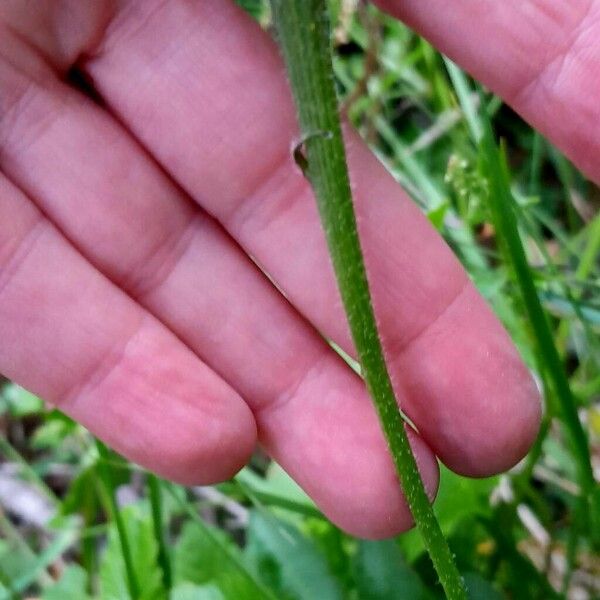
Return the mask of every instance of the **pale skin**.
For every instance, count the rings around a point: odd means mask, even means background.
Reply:
[[[0,371],[73,417],[125,456],[167,478],[191,485],[225,480],[243,466],[259,443],[296,479],[335,523],[355,535],[383,538],[412,525],[372,406],[361,382],[323,341],[319,331],[353,353],[311,191],[290,154],[298,130],[284,70],[272,40],[228,0],[159,1],[3,0],[0,9]],[[540,423],[540,399],[534,384],[507,335],[443,241],[358,138],[348,132],[347,144],[360,232],[381,333],[399,401],[419,430],[410,437],[428,491],[434,496],[438,478],[437,457],[455,471],[470,476],[486,476],[510,468],[528,451]],[[495,91],[557,144],[593,179],[599,164],[598,53],[600,1],[513,0],[507,1],[391,0],[380,5],[410,24]],[[75,64],[93,83],[104,103],[101,107],[65,83],[64,74]],[[249,255],[269,273],[287,300],[251,261]]]

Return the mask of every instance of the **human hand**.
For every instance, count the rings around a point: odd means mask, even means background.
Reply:
[[[257,441],[299,482],[333,521],[354,534],[369,537],[389,536],[411,524],[372,405],[360,380],[322,340],[317,330],[353,352],[311,190],[291,158],[290,147],[298,132],[283,68],[272,40],[230,1],[96,2],[7,0],[0,5],[0,247],[0,371],[56,405],[130,459],[180,483],[208,483],[228,478],[246,462]],[[347,143],[359,225],[377,315],[398,399],[421,433],[410,435],[427,489],[433,494],[438,483],[435,455],[457,472],[478,477],[504,470],[524,456],[539,424],[539,399],[534,384],[506,334],[442,240],[355,135],[349,133]],[[510,87],[493,69],[502,41],[484,62],[481,44],[463,52],[464,35],[454,27],[443,31],[439,13],[426,22],[421,2],[404,2],[404,14],[510,100]],[[88,76],[103,100],[101,107],[61,81],[73,65]],[[552,105],[565,101],[550,96],[536,123],[550,134]],[[247,257],[252,256],[285,293],[286,300]]]

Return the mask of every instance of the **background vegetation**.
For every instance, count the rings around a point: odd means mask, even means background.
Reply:
[[[444,470],[435,509],[473,598],[600,598],[600,535],[597,487],[585,503],[581,499],[581,457],[565,433],[564,392],[555,382],[557,368],[549,367],[548,344],[539,344],[522,296],[523,274],[516,273],[493,202],[512,191],[518,226],[537,294],[549,318],[552,337],[565,370],[578,414],[590,441],[592,466],[597,476],[600,469],[600,194],[561,154],[490,93],[482,89],[414,33],[370,7],[339,1],[332,3],[336,26],[334,68],[344,112],[453,248],[474,281],[505,324],[545,393],[546,415],[540,437],[528,457],[509,474],[483,480],[468,480]],[[393,540],[369,542],[351,538],[332,526],[278,466],[259,454],[233,480],[217,486],[185,488],[156,479],[95,443],[85,430],[12,383],[2,383],[0,405],[0,598],[40,597],[45,600],[126,599],[285,599],[293,600],[437,598],[442,594],[418,534],[414,531]],[[494,171],[480,141],[488,115],[503,144],[503,155],[488,146],[500,167]],[[245,0],[242,4],[267,27],[269,12],[260,0]]]

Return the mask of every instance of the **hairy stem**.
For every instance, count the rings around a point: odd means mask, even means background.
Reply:
[[[286,63],[299,117],[305,154],[299,159],[314,189],[339,288],[366,383],[377,410],[405,496],[433,563],[448,598],[466,598],[465,587],[429,501],[414,458],[391,384],[377,330],[355,218],[332,71],[329,30],[325,0],[272,0],[273,16],[283,56]]]

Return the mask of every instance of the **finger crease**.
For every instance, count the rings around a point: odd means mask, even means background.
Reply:
[[[384,347],[386,355],[393,359],[397,359],[429,331],[430,331],[435,324],[439,323],[450,310],[460,299],[469,288],[471,283],[469,279],[465,277],[460,287],[444,307],[433,319],[407,339],[401,339],[397,344],[389,343],[386,344],[384,339]]]
[[[158,241],[145,257],[143,263],[132,271],[130,275],[125,275],[120,283],[129,291],[131,296],[139,300],[146,298],[163,285],[175,269],[187,252],[197,232],[206,218],[198,213],[190,218],[189,222],[182,229]]]
[[[327,361],[327,353],[323,351],[317,354],[298,378],[294,382],[287,386],[269,402],[265,403],[263,406],[253,407],[253,409],[257,418],[265,412],[270,412],[279,410],[284,407],[297,396],[301,388],[305,386],[308,382],[320,376]]]
[[[0,266],[0,294],[5,290],[27,258],[31,253],[35,247],[38,240],[49,226],[48,222],[38,213],[38,217],[26,234],[21,239],[16,245],[3,266]]]
[[[252,187],[226,214],[218,215],[219,220],[228,231],[241,235],[251,222],[253,236],[258,235],[294,206],[295,202],[302,197],[302,191],[307,188],[306,180],[301,176],[292,179],[293,173],[290,169],[290,153],[286,152],[281,154],[268,171],[254,183]],[[268,209],[266,200],[276,199]],[[260,217],[260,223],[256,223],[252,220]]]
[[[537,68],[531,79],[522,86],[520,90],[514,97],[513,102],[516,106],[527,102],[527,100],[538,87],[540,82],[544,80],[545,76],[552,71],[557,71],[553,77],[554,81],[558,81],[566,63],[576,47],[578,41],[586,30],[588,21],[595,5],[595,0],[589,0],[584,11],[574,27],[571,28],[571,33],[568,38],[567,43],[559,48],[557,52],[553,53],[550,58]]]
[[[61,409],[68,407],[72,411],[81,399],[97,390],[124,361],[129,348],[135,340],[149,317],[142,315],[129,333],[118,343],[107,350],[96,359],[90,368],[86,371],[58,397],[57,404]]]

